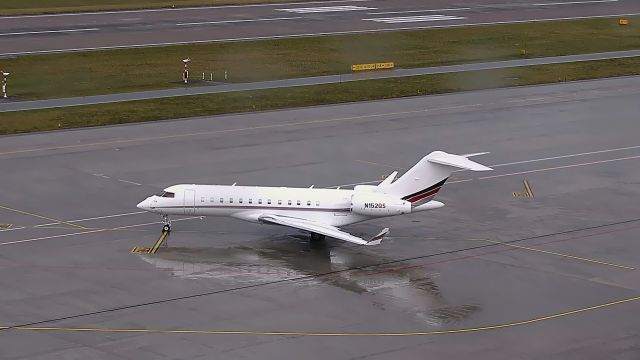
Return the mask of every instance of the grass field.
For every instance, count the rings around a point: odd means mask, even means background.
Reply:
[[[0,68],[11,72],[10,94],[26,99],[34,99],[88,95],[181,87],[182,59],[189,56],[192,60],[190,65],[192,78],[201,78],[203,72],[214,74],[214,80],[222,80],[224,71],[228,71],[230,83],[345,73],[349,72],[351,63],[394,61],[399,68],[406,68],[522,58],[634,49],[640,48],[640,17],[633,17],[629,26],[618,26],[615,19],[597,19],[562,22],[530,23],[368,34],[177,46],[29,56],[0,60]],[[526,57],[520,54],[520,49],[527,49]]]
[[[0,3],[0,15],[36,14],[91,11],[136,9],[181,7],[194,6],[204,6],[236,4],[276,3],[276,0],[57,0],[56,0],[2,0]],[[287,0],[287,2],[303,1],[305,0]]]
[[[430,94],[511,86],[547,83],[615,76],[640,74],[640,58],[609,60],[482,71],[391,79],[360,81],[356,82],[221,94],[192,96],[75,107],[69,108],[3,113],[0,123],[0,134],[48,130],[149,121],[228,113],[246,112],[304,106]]]

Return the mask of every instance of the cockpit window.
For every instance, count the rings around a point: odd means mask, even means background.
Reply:
[[[160,197],[169,198],[173,198],[175,197],[175,193],[171,192],[163,192],[160,196]]]

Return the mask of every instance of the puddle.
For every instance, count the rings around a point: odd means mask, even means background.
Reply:
[[[296,286],[312,286],[320,284],[327,284],[359,294],[371,297],[370,301],[382,309],[394,308],[414,314],[428,324],[434,326],[441,326],[464,320],[480,310],[479,306],[471,304],[455,305],[449,303],[437,283],[438,273],[423,267],[407,267],[408,263],[395,263],[384,265],[370,266],[376,264],[387,263],[393,260],[362,247],[352,247],[328,241],[323,243],[310,245],[306,237],[287,236],[279,238],[262,240],[251,246],[240,246],[220,248],[210,247],[193,248],[177,247],[162,248],[154,255],[139,255],[141,259],[160,269],[169,270],[174,277],[195,280],[204,279],[215,280],[229,286],[238,286],[271,282],[304,277],[309,279],[295,281]],[[300,238],[304,241],[292,241],[291,237]],[[320,276],[309,275],[327,274]]]

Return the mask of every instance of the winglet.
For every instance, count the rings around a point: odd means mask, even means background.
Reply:
[[[389,228],[384,228],[381,232],[368,241],[367,242],[365,245],[369,246],[374,245],[379,245],[383,239],[389,232]]]

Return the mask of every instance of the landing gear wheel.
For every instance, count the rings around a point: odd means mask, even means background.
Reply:
[[[167,214],[162,216],[163,222],[163,232],[170,232],[171,228],[171,222]]]
[[[325,237],[325,235],[320,234],[312,232],[310,238],[311,242],[319,242],[324,241]]]
[[[163,226],[163,230],[161,231],[166,232],[170,232],[171,228],[170,225],[167,224]]]

